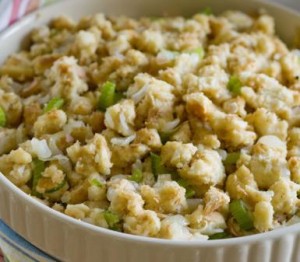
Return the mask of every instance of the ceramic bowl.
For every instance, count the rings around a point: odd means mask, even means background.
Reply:
[[[135,236],[112,231],[81,222],[51,209],[24,193],[4,177],[0,175],[0,218],[25,239],[52,256],[60,260],[73,262],[80,261],[131,262],[151,262],[155,261],[172,262],[186,261],[191,262],[222,262],[226,261],[235,262],[267,262],[300,261],[300,224],[279,229],[266,233],[239,238],[201,242],[193,241],[173,241]],[[62,14],[69,15],[76,19],[86,15],[101,12],[108,14],[135,16],[157,16],[166,13],[170,15],[191,15],[205,7],[210,6],[217,13],[230,9],[236,9],[248,12],[253,12],[260,8],[264,9],[275,18],[277,26],[277,32],[284,41],[291,43],[294,36],[300,25],[300,14],[278,5],[257,0],[242,1],[238,0],[153,0],[149,1],[133,0],[70,0],[60,2],[25,17],[0,35],[0,64],[10,54],[18,50],[24,38],[33,28],[47,23],[55,16]]]

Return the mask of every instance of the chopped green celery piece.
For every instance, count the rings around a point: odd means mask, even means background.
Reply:
[[[205,7],[201,13],[207,15],[212,15],[213,13],[212,9],[210,7],[206,7],[206,9]]]
[[[142,181],[143,179],[143,174],[141,170],[136,168],[137,169],[133,169],[132,173],[132,177],[131,175],[130,180],[134,181],[138,183]]]
[[[159,174],[161,174],[165,172],[165,169],[163,165],[162,167],[161,159],[162,158],[158,155],[154,153],[150,153],[151,161],[152,172],[156,178]]]
[[[177,183],[181,186],[185,188],[189,186],[188,185],[187,181],[183,179],[179,179],[178,181],[177,179]]]
[[[116,92],[114,96],[114,104],[118,103],[121,99],[125,98],[126,97],[122,94],[124,93],[118,92]]]
[[[180,186],[185,188],[186,189],[186,193],[185,194],[186,198],[192,198],[195,194],[196,193],[190,186],[187,181],[183,179],[179,179],[178,181],[177,179],[177,182]]]
[[[122,226],[119,222],[118,224],[116,224],[112,227],[110,229],[115,231],[122,232]]]
[[[173,180],[177,181],[180,180],[180,177],[177,171],[175,170],[166,170],[168,171],[167,174],[170,174],[172,179]]]
[[[115,214],[107,210],[103,212],[104,219],[105,219],[110,229],[112,229],[116,228],[116,226],[120,221],[119,217]]]
[[[203,58],[205,54],[204,49],[201,47],[194,49],[188,52],[188,53],[193,54],[199,54],[197,55],[201,58],[199,59],[203,59]]]
[[[62,108],[62,107],[64,104],[64,100],[61,98],[54,98],[50,100],[46,105],[43,110],[44,113],[46,113],[53,110]]]
[[[163,144],[167,143],[170,139],[170,138],[173,134],[173,132],[159,132],[160,137],[162,144]]]
[[[254,228],[252,215],[250,211],[248,209],[245,203],[241,200],[233,200],[229,205],[229,210],[234,219],[236,220],[239,225],[241,229],[246,230],[251,230]]]
[[[243,86],[238,76],[231,76],[227,85],[227,89],[232,93],[235,95],[239,95],[241,91],[242,86]]]
[[[91,180],[90,184],[101,188],[102,186],[103,188],[103,185],[100,181],[95,178]]]
[[[165,20],[163,17],[157,16],[158,17],[154,16],[153,17],[149,17],[149,19],[153,21],[157,21],[160,22]]]
[[[222,232],[216,233],[210,236],[209,235],[209,240],[225,239],[233,237],[232,236],[232,235],[224,231],[225,232]]]
[[[55,187],[50,189],[46,190],[45,193],[50,194],[58,191],[63,188],[66,184],[67,183],[66,180],[63,180],[62,182]]]
[[[4,111],[2,107],[0,105],[0,127],[4,127],[6,124],[6,116]]]
[[[168,131],[163,131],[159,132],[159,134],[162,144],[163,144],[167,143],[170,139],[171,136],[175,134],[178,129],[178,127],[173,128],[172,130]]]
[[[59,32],[59,30],[55,29],[51,29],[50,32],[50,37],[52,37],[56,36]]]
[[[42,175],[42,173],[45,169],[45,163],[42,161],[38,159],[34,159],[33,162],[33,172],[32,189],[32,195],[36,196],[40,196],[40,195],[36,190],[37,185]]]
[[[115,101],[115,91],[116,87],[115,83],[114,83],[107,81],[102,85],[100,98],[99,99],[99,109],[103,111],[104,111],[109,107],[113,105]]]
[[[193,197],[196,193],[194,190],[188,187],[187,189],[186,187],[186,192],[185,195],[187,199],[188,197],[188,199]]]
[[[235,163],[239,160],[241,153],[239,152],[235,152],[231,153],[228,153],[226,159],[224,160],[224,164],[227,165],[237,164]]]

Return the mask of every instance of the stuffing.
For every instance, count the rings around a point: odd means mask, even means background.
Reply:
[[[73,30],[76,25],[73,19],[69,17],[62,15],[55,18],[51,21],[51,27],[58,29],[60,29]]]
[[[112,55],[117,55],[123,53],[129,49],[130,49],[131,46],[129,42],[128,36],[125,34],[121,34],[113,41],[109,42],[107,46],[109,54]]]
[[[111,160],[111,152],[107,144],[106,140],[103,136],[99,134],[95,134],[95,136],[85,145],[81,147],[79,142],[77,142],[73,145],[67,148],[67,153],[71,160],[75,165],[75,170],[79,173],[84,175],[88,175],[94,172],[98,172],[104,175],[110,175],[110,170],[112,166]]]
[[[227,226],[224,218],[222,214],[218,212],[212,212],[208,214],[206,214],[204,210],[202,205],[199,205],[195,211],[189,215],[186,215],[186,218],[192,230],[195,231],[199,232],[205,235],[211,235],[215,233],[220,232],[220,230],[224,230]]]
[[[115,32],[112,26],[112,23],[106,18],[104,14],[98,13],[93,16],[91,16],[89,20],[90,25],[88,26],[93,27],[95,27],[94,26],[100,30],[101,32],[101,34],[105,39],[109,39],[115,36]],[[80,22],[79,23],[80,25]]]
[[[88,189],[90,185],[90,183],[88,179],[80,179],[80,183],[73,183],[77,185],[73,185],[71,189],[65,192],[64,193],[61,198],[62,203],[67,204],[79,204],[88,201]],[[71,174],[73,175],[78,176],[78,174]]]
[[[233,26],[236,30],[240,31],[247,30],[252,27],[253,23],[254,22],[252,18],[246,14],[242,12],[236,11],[227,11],[221,16],[224,16]]]
[[[293,157],[293,156],[297,157],[299,156],[300,158],[300,128],[294,127],[295,128],[291,128],[288,133],[287,145],[288,153],[288,157]]]
[[[149,128],[154,128],[160,130],[162,126],[166,122],[171,121],[173,117],[172,108],[175,98],[172,92],[174,87],[163,81],[154,78],[147,74],[138,74],[134,80],[134,84],[129,87],[127,91],[127,96],[133,100],[137,104],[136,111],[137,118],[136,121],[139,126],[144,124]]]
[[[35,73],[38,75],[42,75],[48,70],[52,67],[55,61],[62,57],[60,54],[43,54],[45,55],[38,56],[34,59],[33,64]],[[39,79],[36,79],[32,84],[25,88],[21,90],[22,97],[28,97],[33,94],[39,93],[42,89],[41,83],[43,82]]]
[[[174,70],[178,75],[182,77],[188,73],[195,72],[198,67],[199,63],[200,62],[202,58],[201,57],[198,53],[190,51],[192,52],[188,53],[184,53],[179,55],[175,60]]]
[[[96,50],[98,46],[99,36],[91,31],[85,31],[81,30],[76,34],[74,42],[72,49],[74,50],[73,52],[78,55],[81,61],[85,60],[86,59],[92,59],[95,54]]]
[[[12,150],[17,148],[18,142],[22,142],[17,140],[17,131],[16,129],[0,128],[0,155],[2,155],[6,153],[8,153]]]
[[[288,123],[284,120],[280,120],[275,113],[269,112],[264,108],[258,108],[254,113],[247,116],[247,119],[250,124],[254,126],[255,130],[260,136],[269,135],[273,135],[278,137],[283,140],[285,140],[287,136],[288,127]]]
[[[292,50],[277,36],[274,18],[264,11],[253,15],[236,10],[224,12],[220,15],[206,14],[206,10],[191,17],[131,18],[124,16],[107,16],[100,13],[84,17],[77,22],[65,16],[56,17],[47,25],[33,30],[26,48],[8,57],[0,67],[0,173],[26,193],[63,214],[97,226],[130,234],[174,240],[187,240],[207,241],[220,236],[237,237],[268,231],[299,222],[300,202],[298,196],[300,189],[300,78],[299,49]],[[246,230],[235,216],[231,206],[238,202],[248,211],[252,229]]]
[[[0,172],[4,175],[13,183],[17,186],[22,186],[26,184],[30,180],[32,176],[31,171],[31,167],[30,163],[32,162],[32,158],[30,154],[25,151],[21,148],[16,149],[18,150],[14,150],[9,153],[9,154],[1,156],[0,159]]]
[[[21,148],[23,149],[27,152],[31,154],[32,158],[39,158],[37,159],[43,160],[47,159],[51,157],[52,153],[45,139],[40,140],[35,138],[32,138],[34,139],[28,140],[20,145]]]
[[[111,160],[115,168],[116,167],[125,167],[129,165],[134,163],[137,159],[142,159],[149,151],[149,147],[143,144],[130,144],[128,145],[113,145],[111,148],[112,157]]]
[[[123,100],[123,101],[107,109],[105,113],[105,118],[104,122],[107,127],[119,133],[124,136],[128,136],[133,134],[134,132],[133,126],[136,115],[134,104],[135,103],[131,100]]]
[[[89,176],[88,180],[90,184],[90,185],[87,190],[88,192],[88,199],[91,201],[98,201],[105,200],[106,198],[106,181],[103,176],[100,175],[96,173],[94,173]]]
[[[299,83],[297,76],[299,76],[300,65],[299,62],[299,55],[295,52],[291,53],[290,53],[284,56],[280,59],[280,63],[282,67],[283,75],[288,83],[293,86],[293,85],[297,86],[297,83]]]
[[[291,180],[296,183],[299,184],[300,184],[300,157],[294,156],[295,157],[291,157],[288,161],[288,165],[291,175]]]
[[[105,228],[109,228],[109,226],[106,221],[104,216],[104,212],[103,209],[97,208],[92,208],[87,218],[83,219],[89,223]]]
[[[161,152],[162,162],[168,166],[174,167],[177,168],[181,168],[189,164],[189,163],[192,159],[193,155],[196,153],[197,149],[192,143],[186,144],[184,144],[180,142],[168,142],[162,147]]]
[[[171,136],[171,140],[172,140],[184,143],[189,143],[187,142],[191,141],[192,135],[191,129],[189,123],[190,122],[184,122],[177,128]]]
[[[275,25],[273,17],[270,16],[265,14],[266,15],[262,15],[254,22],[253,26],[253,30],[256,31],[260,31],[268,35],[273,35],[275,31]]]
[[[225,173],[221,158],[217,151],[206,149],[205,150],[198,152],[194,156],[192,160],[188,165],[183,167],[179,172],[180,176],[188,181],[192,184],[196,186],[200,186],[207,185],[205,186],[213,185],[211,186],[219,185],[223,185],[225,178]]]
[[[59,132],[64,126],[67,122],[67,116],[65,112],[61,110],[54,110],[39,116],[33,126],[33,130],[34,134],[36,137],[40,137],[45,134],[53,134]]]
[[[219,149],[221,145],[221,143],[217,136],[213,131],[208,123],[204,123],[201,121],[197,121],[199,120],[195,117],[193,116],[189,118],[189,123],[192,139],[193,144],[194,144],[201,147],[202,145],[212,149]]]
[[[42,113],[42,110],[40,104],[36,102],[35,102],[28,104],[24,105],[23,115],[24,123],[24,124],[26,128],[30,134],[33,133],[32,130],[34,124],[38,118]]]
[[[246,198],[243,199],[248,203],[249,206],[254,207],[255,205],[256,204],[262,201],[268,202],[272,202],[271,201],[274,195],[274,192],[270,190],[266,191],[260,190],[255,187],[252,187],[247,185],[245,186]]]
[[[253,146],[252,151],[252,155],[249,166],[250,166],[250,169],[254,176],[259,188],[262,189],[267,189],[271,186],[282,177],[289,177],[290,175],[286,159],[286,147],[285,143],[275,136],[264,136],[259,139],[257,143]]]
[[[108,188],[107,197],[110,202],[109,210],[121,216],[128,215],[126,214],[138,215],[143,212],[143,208],[144,202],[140,194],[136,190],[133,184],[127,180],[120,178],[116,178],[116,179],[108,183]]]
[[[230,201],[230,198],[226,193],[215,187],[210,187],[210,189],[205,193],[204,198],[205,207],[204,210],[204,214],[207,215],[217,210],[221,209],[225,210],[228,209],[228,205]]]
[[[299,200],[297,196],[297,193],[300,189],[300,185],[293,182],[286,178],[282,178],[273,184],[270,188],[274,193],[274,195],[272,199],[272,205],[274,209],[275,214],[282,214],[293,215],[296,211],[299,204]]]
[[[0,106],[5,113],[6,115],[7,121],[7,125],[14,126],[18,126],[21,120],[23,108],[22,102],[19,96],[18,97],[15,93],[9,92],[4,92],[4,91],[0,89]]]
[[[95,133],[101,133],[102,130],[104,130],[104,114],[103,112],[95,111],[90,114],[84,117],[83,120],[86,124],[87,124],[92,128],[92,132]]]
[[[149,30],[144,30],[140,35],[140,36],[138,39],[138,46],[141,50],[152,53],[155,53],[159,50],[163,49],[165,44],[165,41],[162,35],[159,31]]]
[[[147,185],[142,185],[140,191],[143,198],[145,202],[145,208],[150,209],[160,212],[168,214],[169,213],[180,213],[185,210],[187,205],[186,200],[185,194],[186,192],[185,188],[181,187],[177,182],[173,181],[166,175],[167,177],[160,175],[160,177],[156,184],[152,187]]]
[[[243,165],[237,169],[235,173],[229,175],[226,182],[226,190],[231,198],[234,199],[244,199],[247,195],[245,188],[247,186],[258,189],[257,188],[257,184],[254,178],[254,176],[251,172],[246,166]]]
[[[51,88],[50,93],[52,97],[60,97],[70,101],[78,96],[84,92],[89,88],[84,80],[85,74],[84,70],[78,65],[76,60],[74,57],[70,57],[64,56],[56,61],[51,68],[49,74],[49,79],[53,81],[54,85]]]
[[[56,165],[49,165],[41,174],[41,176],[35,188],[36,192],[41,194],[46,198],[48,198],[52,200],[59,200],[60,198],[63,194],[68,188],[68,186],[65,180],[65,175],[63,171],[59,169]]]
[[[83,219],[87,216],[90,211],[89,207],[84,204],[76,204],[74,205],[68,204],[65,210],[65,214],[67,214],[67,215],[77,219]]]
[[[199,77],[191,74],[187,75],[184,79],[184,84],[186,87],[189,94],[198,92],[202,92],[210,99],[216,103],[219,104],[228,99],[231,98],[230,92],[227,88],[227,84],[229,77],[223,69],[216,65],[208,65],[201,68],[198,73]]]
[[[239,97],[236,97],[225,101],[222,106],[222,107],[227,114],[235,114],[243,118],[247,115],[247,113],[245,109],[245,101],[243,98]]]
[[[152,129],[144,128],[142,129],[141,129],[136,133],[136,137],[133,143],[140,144],[138,143],[143,144],[154,150],[160,149],[162,145],[161,140],[159,134],[156,129]]]
[[[230,114],[226,114],[218,109],[206,96],[200,93],[194,93],[186,96],[185,98],[187,105],[187,111],[194,115],[200,119],[206,121],[210,124],[212,128],[217,134],[220,140],[223,140],[228,146],[235,147],[239,147],[247,145],[252,145],[257,135],[252,131],[249,130],[250,128],[246,122],[236,115]]]
[[[79,120],[69,119],[67,123],[63,128],[63,133],[65,136],[66,143],[67,145],[70,141],[73,145],[73,142],[77,140],[81,143],[85,143],[87,140],[91,140],[94,136],[94,134],[90,126],[85,124],[84,122]],[[61,147],[65,148],[64,145],[60,145],[58,142],[58,146]],[[55,135],[51,137],[54,138],[56,134]]]
[[[272,204],[269,202],[261,201],[255,205],[255,208],[253,213],[254,221],[254,227],[260,232],[265,232],[272,229],[273,227],[273,220],[274,210]]]
[[[179,215],[174,215],[176,216],[170,216],[161,221],[160,237],[163,238],[167,239],[184,240],[188,240],[193,238],[193,236],[189,231],[187,225],[188,224],[186,220],[183,216]]]
[[[298,93],[283,86],[276,80],[266,75],[260,74],[255,74],[243,73],[241,76],[241,80],[245,86],[241,90],[241,95],[245,100],[247,105],[255,109],[260,108],[264,108],[271,112],[275,113],[280,117],[287,120],[291,118],[292,114],[292,107],[300,105],[300,96]]]
[[[124,222],[124,231],[135,235],[139,235],[153,237],[157,236],[160,230],[161,224],[160,220],[157,215],[156,212],[149,210],[145,210],[136,216],[131,216],[129,215],[125,217]]]
[[[90,93],[88,93],[84,96],[79,96],[73,99],[71,103],[70,103],[68,107],[68,111],[70,114],[83,115],[90,115],[96,107],[97,102],[94,96],[94,94]]]

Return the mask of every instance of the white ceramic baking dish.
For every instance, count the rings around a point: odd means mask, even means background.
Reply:
[[[75,220],[49,208],[25,194],[11,183],[4,177],[0,175],[0,217],[13,229],[27,240],[54,257],[64,261],[71,261],[140,262],[151,262],[155,261],[172,262],[186,261],[217,262],[225,261],[236,262],[271,262],[300,261],[300,224],[278,229],[268,233],[226,240],[219,240],[203,242],[191,241],[172,241],[134,236],[108,230]],[[155,0],[148,1],[134,0],[70,0],[60,2],[26,17],[0,35],[0,64],[11,53],[15,52],[26,35],[32,28],[46,23],[53,17],[60,14],[67,14],[77,19],[82,16],[93,13],[100,12],[118,15],[123,14],[131,16],[154,16],[166,13],[174,15],[190,15],[200,10],[204,7],[209,6],[217,13],[229,9],[239,9],[250,13],[260,8],[266,9],[276,20],[278,33],[286,42],[291,43],[295,33],[300,27],[300,15],[292,11],[273,4],[255,0],[244,1],[240,0]]]

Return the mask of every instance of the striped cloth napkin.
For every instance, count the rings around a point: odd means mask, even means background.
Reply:
[[[36,9],[44,5],[46,5],[52,2],[57,1],[55,0],[0,0],[0,31],[2,30],[23,16]]]

